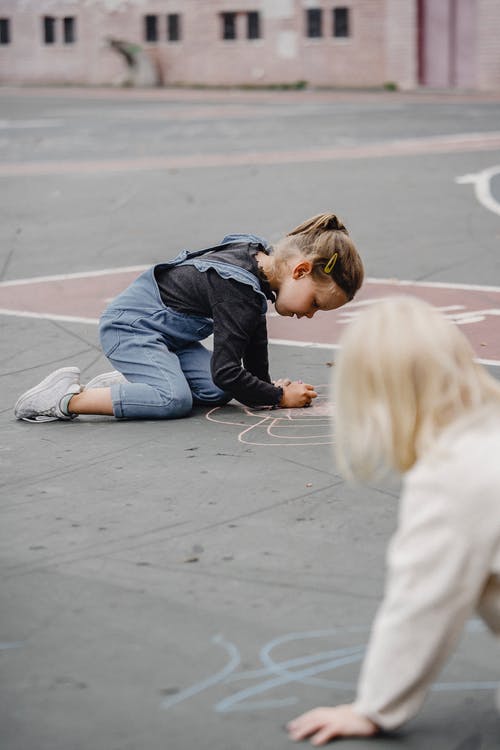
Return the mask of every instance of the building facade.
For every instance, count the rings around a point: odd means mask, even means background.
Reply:
[[[374,87],[394,85],[403,90],[421,86],[483,90],[500,90],[500,0],[0,0],[0,84],[25,84],[261,86],[272,85],[347,87]]]

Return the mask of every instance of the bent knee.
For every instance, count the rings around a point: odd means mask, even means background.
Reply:
[[[162,394],[162,406],[163,418],[170,418],[172,419],[184,417],[188,415],[192,409],[193,402],[191,393],[184,393],[182,394],[175,394],[168,397]]]

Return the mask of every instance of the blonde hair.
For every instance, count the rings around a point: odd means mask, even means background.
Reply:
[[[367,479],[375,476],[384,467],[406,472],[429,447],[443,428],[470,409],[489,402],[500,404],[500,384],[474,361],[474,353],[468,341],[458,328],[430,305],[418,299],[408,296],[388,299],[366,309],[348,328],[341,339],[341,352],[335,371],[335,394],[337,421],[337,457],[341,471],[347,476]]]
[[[284,264],[298,252],[313,263],[313,274],[318,281],[327,283],[333,280],[345,293],[350,301],[362,285],[364,274],[363,264],[360,256],[344,224],[335,214],[329,213],[316,215],[297,226],[275,245],[273,254],[276,265]]]

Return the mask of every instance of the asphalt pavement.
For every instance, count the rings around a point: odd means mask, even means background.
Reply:
[[[109,368],[98,346],[95,310],[85,306],[101,277],[168,259],[185,247],[194,249],[216,243],[226,232],[249,231],[274,240],[312,214],[333,210],[344,219],[364,258],[369,279],[430,284],[450,316],[467,314],[463,329],[479,347],[489,345],[478,323],[500,319],[500,96],[447,93],[194,91],[190,90],[20,89],[0,88],[0,194],[2,221],[0,256],[0,469],[0,747],[4,750],[283,750],[293,747],[282,726],[307,708],[352,700],[372,618],[383,591],[385,547],[396,525],[399,484],[395,478],[383,485],[351,486],[338,475],[334,460],[334,396],[328,391],[337,349],[288,337],[270,346],[272,376],[304,379],[319,386],[320,396],[312,409],[274,412],[247,409],[234,402],[220,409],[196,409],[189,418],[168,422],[128,422],[96,417],[38,425],[16,422],[11,411],[17,396],[58,366],[79,365],[83,381]],[[492,750],[500,744],[500,719],[494,708],[494,686],[499,680],[498,646],[477,620],[471,621],[454,657],[439,676],[421,713],[395,735],[336,743],[351,750]],[[72,299],[63,293],[70,278],[82,280],[82,289]],[[480,311],[463,298],[471,289],[481,295]],[[500,378],[498,362],[486,355],[490,371]],[[56,314],[51,306],[59,294],[66,302]]]

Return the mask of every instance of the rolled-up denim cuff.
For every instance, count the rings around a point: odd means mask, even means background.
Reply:
[[[124,417],[122,406],[121,389],[122,386],[119,382],[110,386],[113,411],[115,418],[119,419]]]

